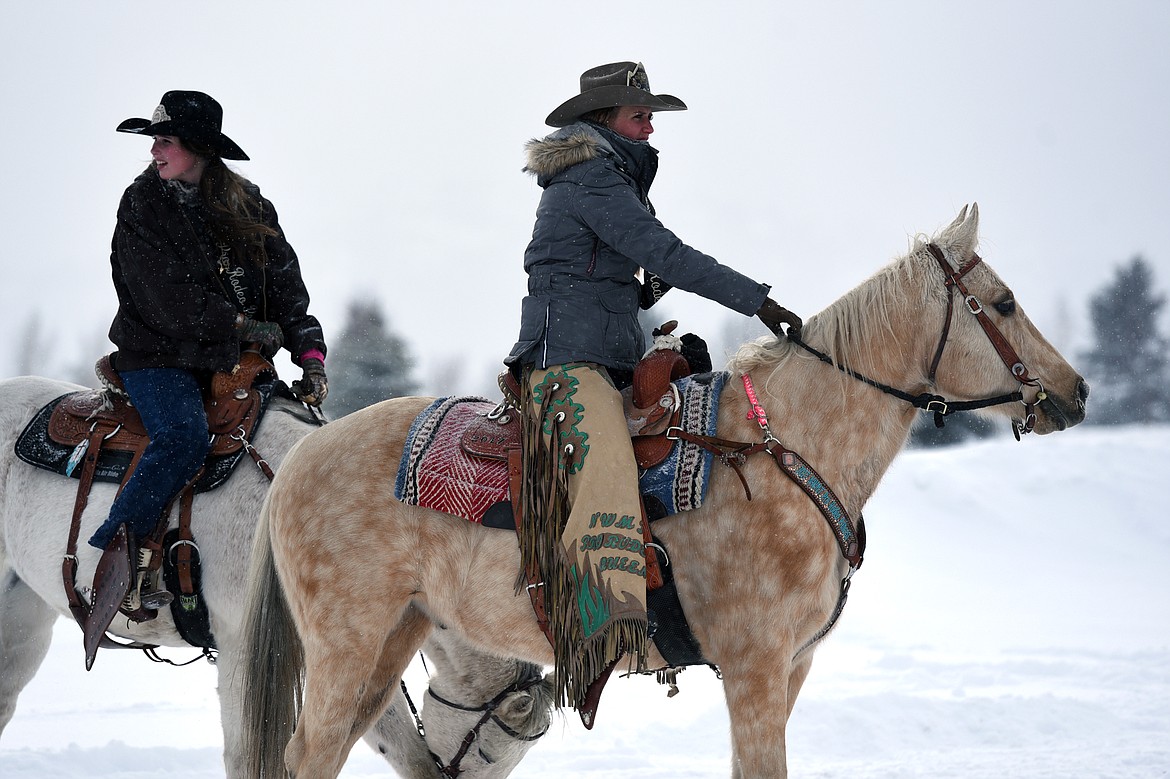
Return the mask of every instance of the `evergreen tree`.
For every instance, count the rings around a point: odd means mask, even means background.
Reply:
[[[328,363],[330,390],[325,407],[330,417],[337,418],[387,398],[416,394],[417,385],[412,376],[415,363],[404,340],[389,330],[379,305],[371,300],[355,300],[348,306],[348,319],[345,328],[330,346]]]
[[[29,316],[17,338],[16,347],[16,375],[49,375],[49,369],[55,346],[53,336],[47,330],[38,311]]]
[[[1085,376],[1092,388],[1092,401],[1089,406],[1088,421],[1100,424],[1115,424],[1170,420],[1170,405],[1168,339],[1158,333],[1158,316],[1165,303],[1165,296],[1154,292],[1153,268],[1139,255],[1117,270],[1113,281],[1100,290],[1090,301],[1091,326],[1096,342],[1082,356]]]
[[[938,447],[962,444],[981,439],[989,438],[1010,429],[1010,423],[994,421],[974,413],[960,413],[946,417],[942,428],[936,427],[933,413],[922,412],[917,415],[912,428],[908,446],[915,448]],[[1003,426],[997,428],[997,423]]]

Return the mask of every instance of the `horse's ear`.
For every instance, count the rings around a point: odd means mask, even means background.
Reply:
[[[978,208],[976,202],[963,207],[954,221],[942,231],[940,238],[950,249],[953,253],[959,256],[962,262],[968,261],[973,254],[978,243],[978,225],[979,221]]]
[[[964,205],[957,216],[943,232],[948,232],[958,230],[967,217],[968,205]]]
[[[960,250],[965,260],[970,260],[978,243],[978,235],[979,215],[977,203],[972,203],[969,208],[963,207],[966,215],[961,228],[958,233],[958,243],[955,248]]]

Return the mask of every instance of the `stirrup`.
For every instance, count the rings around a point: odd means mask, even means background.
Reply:
[[[166,590],[155,590],[147,592],[140,593],[140,602],[143,609],[156,611],[168,606],[173,602],[174,598],[173,594]]]
[[[157,610],[169,606],[174,597],[168,590],[155,588],[150,568],[154,550],[144,545],[137,550],[137,562],[135,583],[123,602],[122,611],[138,622],[148,621],[155,618]]]

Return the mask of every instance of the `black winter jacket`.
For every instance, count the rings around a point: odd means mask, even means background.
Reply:
[[[174,367],[192,370],[229,371],[238,363],[240,350],[234,322],[241,311],[256,320],[278,322],[295,363],[307,350],[327,351],[319,321],[308,313],[309,298],[294,250],[285,239],[272,204],[253,189],[263,209],[262,221],[278,233],[266,239],[267,263],[262,269],[250,259],[240,259],[214,241],[197,196],[177,182],[164,182],[153,169],[146,170],[126,189],[119,206],[111,253],[112,277],[120,305],[108,335],[117,348],[117,367],[122,370],[156,367]]]
[[[590,361],[621,370],[631,370],[644,351],[644,339],[638,321],[640,290],[635,274],[641,267],[673,286],[698,294],[746,315],[755,314],[766,298],[770,289],[682,242],[656,218],[646,196],[658,164],[653,148],[618,137],[595,125],[579,121],[529,145],[527,171],[536,175],[543,192],[524,262],[528,277],[528,295],[523,299],[519,339],[504,363],[513,366],[533,364],[539,368],[576,361]]]

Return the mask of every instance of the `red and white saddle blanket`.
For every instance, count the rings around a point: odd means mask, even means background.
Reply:
[[[497,502],[510,501],[507,463],[504,459],[483,457],[470,453],[463,444],[465,430],[496,408],[496,404],[480,397],[449,397],[437,399],[416,417],[407,436],[395,483],[395,497],[405,503],[433,509],[478,523],[482,522],[485,511]],[[706,493],[714,454],[692,443],[678,440],[665,462],[640,474],[641,490],[646,497],[658,499],[663,516],[700,507]],[[728,376],[724,371],[687,376],[676,381],[681,400],[681,424],[686,431],[709,436],[714,435],[720,393]]]
[[[478,523],[482,521],[484,512],[495,503],[509,500],[508,476],[506,462],[468,455],[462,445],[463,432],[471,423],[494,409],[496,404],[479,397],[450,397],[436,400],[416,418],[408,434],[395,485],[395,496],[404,503],[430,508]]]

